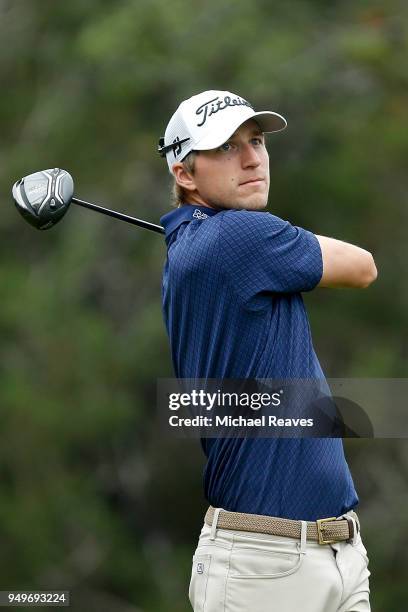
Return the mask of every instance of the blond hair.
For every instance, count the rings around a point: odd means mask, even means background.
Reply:
[[[186,200],[187,192],[179,185],[173,176],[172,196],[171,201],[172,206],[177,207],[181,206]],[[194,176],[195,166],[195,159],[197,152],[195,151],[191,151],[182,162],[185,170]]]

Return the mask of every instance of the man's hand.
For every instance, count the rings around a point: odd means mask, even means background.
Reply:
[[[371,253],[361,248],[351,244],[332,238],[316,235],[321,247],[323,262],[323,275],[317,287],[346,288],[366,288],[377,279],[377,270]]]

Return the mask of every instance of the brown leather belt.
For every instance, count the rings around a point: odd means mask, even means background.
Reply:
[[[282,536],[286,536],[299,539],[301,534],[301,522],[298,520],[294,520],[269,516],[228,511],[221,509],[219,513],[217,524],[217,528],[241,531],[245,531]],[[354,524],[352,519],[345,518],[336,520],[336,516],[327,518],[320,519],[315,522],[307,522],[307,539],[316,541],[320,544],[328,544],[343,541],[353,540],[354,534]],[[210,505],[205,516],[205,524],[212,526],[215,509]],[[358,519],[356,523],[358,526]]]

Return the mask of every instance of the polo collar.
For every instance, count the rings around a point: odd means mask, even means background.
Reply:
[[[204,220],[218,213],[220,211],[204,206],[195,206],[191,204],[185,204],[180,207],[166,214],[160,218],[160,222],[164,226],[166,243],[168,243],[171,234],[181,225],[192,221],[193,220]]]

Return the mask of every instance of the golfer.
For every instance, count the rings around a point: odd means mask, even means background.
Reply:
[[[164,318],[170,341],[173,365],[177,378],[262,379],[325,379],[313,346],[302,293],[320,287],[368,288],[378,274],[372,255],[362,248],[332,238],[316,235],[268,212],[269,163],[264,134],[284,130],[287,121],[278,113],[269,111],[256,112],[247,100],[229,91],[205,91],[182,102],[170,120],[158,146],[174,178],[175,209],[162,217],[167,247],[162,289]],[[341,438],[208,438],[201,441],[207,460],[204,475],[205,496],[209,504],[193,560],[189,596],[194,612],[366,612],[370,610],[368,556],[361,538],[359,519],[354,510],[359,501],[345,457]]]

